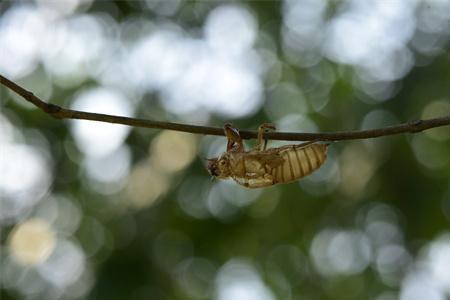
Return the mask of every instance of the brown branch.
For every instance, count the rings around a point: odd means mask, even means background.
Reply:
[[[192,125],[176,123],[155,121],[126,117],[95,113],[86,112],[66,109],[56,105],[47,103],[43,101],[32,93],[6,78],[0,75],[0,83],[20,95],[26,100],[52,116],[61,119],[78,119],[120,124],[139,127],[162,129],[178,131],[197,134],[224,136],[224,132],[222,128]],[[450,125],[450,115],[438,118],[412,121],[396,125],[376,129],[356,131],[343,131],[323,133],[272,132],[266,133],[265,138],[273,140],[300,141],[318,140],[319,141],[332,141],[358,139],[365,139],[404,133],[415,133],[432,128]],[[243,139],[252,139],[257,137],[257,131],[240,130],[240,134]]]

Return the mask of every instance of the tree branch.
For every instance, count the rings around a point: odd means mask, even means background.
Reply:
[[[120,124],[139,127],[162,129],[178,131],[197,134],[224,136],[223,128],[201,126],[141,119],[87,112],[68,109],[52,104],[46,103],[32,93],[6,78],[0,75],[0,83],[6,87],[12,90],[34,105],[53,117],[60,119],[78,119]],[[374,138],[384,136],[405,133],[415,133],[432,128],[450,125],[450,115],[438,118],[412,121],[396,125],[376,129],[356,131],[343,131],[323,133],[272,132],[265,133],[264,137],[271,140],[302,141],[316,140],[321,141],[331,141]],[[243,139],[253,139],[257,137],[257,131],[240,130],[240,134]]]

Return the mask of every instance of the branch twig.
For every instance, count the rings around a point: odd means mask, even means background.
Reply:
[[[86,112],[68,109],[52,104],[46,103],[32,93],[6,78],[0,75],[0,83],[6,87],[12,90],[34,105],[53,117],[61,119],[78,119],[120,124],[139,127],[173,130],[178,131],[197,134],[224,136],[223,128],[201,126],[148,120],[103,114]],[[415,133],[432,128],[450,125],[450,115],[438,118],[412,121],[396,125],[376,129],[356,131],[343,131],[323,133],[272,132],[265,133],[265,138],[273,140],[300,141],[316,140],[321,141],[330,141],[373,138],[403,133]],[[243,139],[252,139],[257,137],[257,131],[240,130],[240,134]]]

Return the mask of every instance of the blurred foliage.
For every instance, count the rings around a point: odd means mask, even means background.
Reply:
[[[232,182],[210,182],[203,159],[224,152],[226,139],[136,128],[54,120],[1,86],[0,142],[1,220],[1,299],[378,299],[447,299],[450,295],[450,128],[444,127],[417,134],[332,143],[327,162],[317,173],[296,183],[249,191]],[[255,129],[262,122],[275,122],[280,130],[303,131],[329,131],[380,127],[413,119],[439,117],[450,113],[449,1],[308,1],[84,1],[38,1],[2,2],[0,71],[47,101],[65,106],[152,119],[219,126],[230,121],[238,128]],[[42,34],[45,22],[34,15],[37,11],[58,30],[68,27],[64,40],[62,30],[49,43]],[[6,25],[28,21],[38,32],[24,33],[30,25],[13,30]],[[18,39],[23,42],[17,55],[8,57]],[[71,34],[80,32],[81,46],[70,40]],[[361,28],[347,20],[363,20]],[[82,16],[91,16],[92,20],[80,22]],[[337,31],[348,25],[354,31]]]

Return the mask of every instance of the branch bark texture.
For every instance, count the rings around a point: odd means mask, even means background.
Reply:
[[[140,127],[171,130],[196,134],[224,136],[223,128],[192,125],[177,123],[165,122],[111,115],[73,110],[64,108],[53,104],[47,103],[42,100],[29,91],[1,75],[0,76],[0,83],[16,93],[48,114],[55,118],[62,119],[72,119],[87,120],[119,124]],[[318,133],[276,132],[270,132],[263,134],[266,139],[274,140],[297,141],[308,141],[312,140],[323,141],[332,141],[375,138],[385,136],[406,133],[417,133],[432,128],[446,126],[450,125],[450,115],[441,117],[423,120],[416,120],[405,123],[375,129],[355,131],[342,131]],[[257,137],[257,131],[240,130],[240,134],[243,139],[253,139]]]

